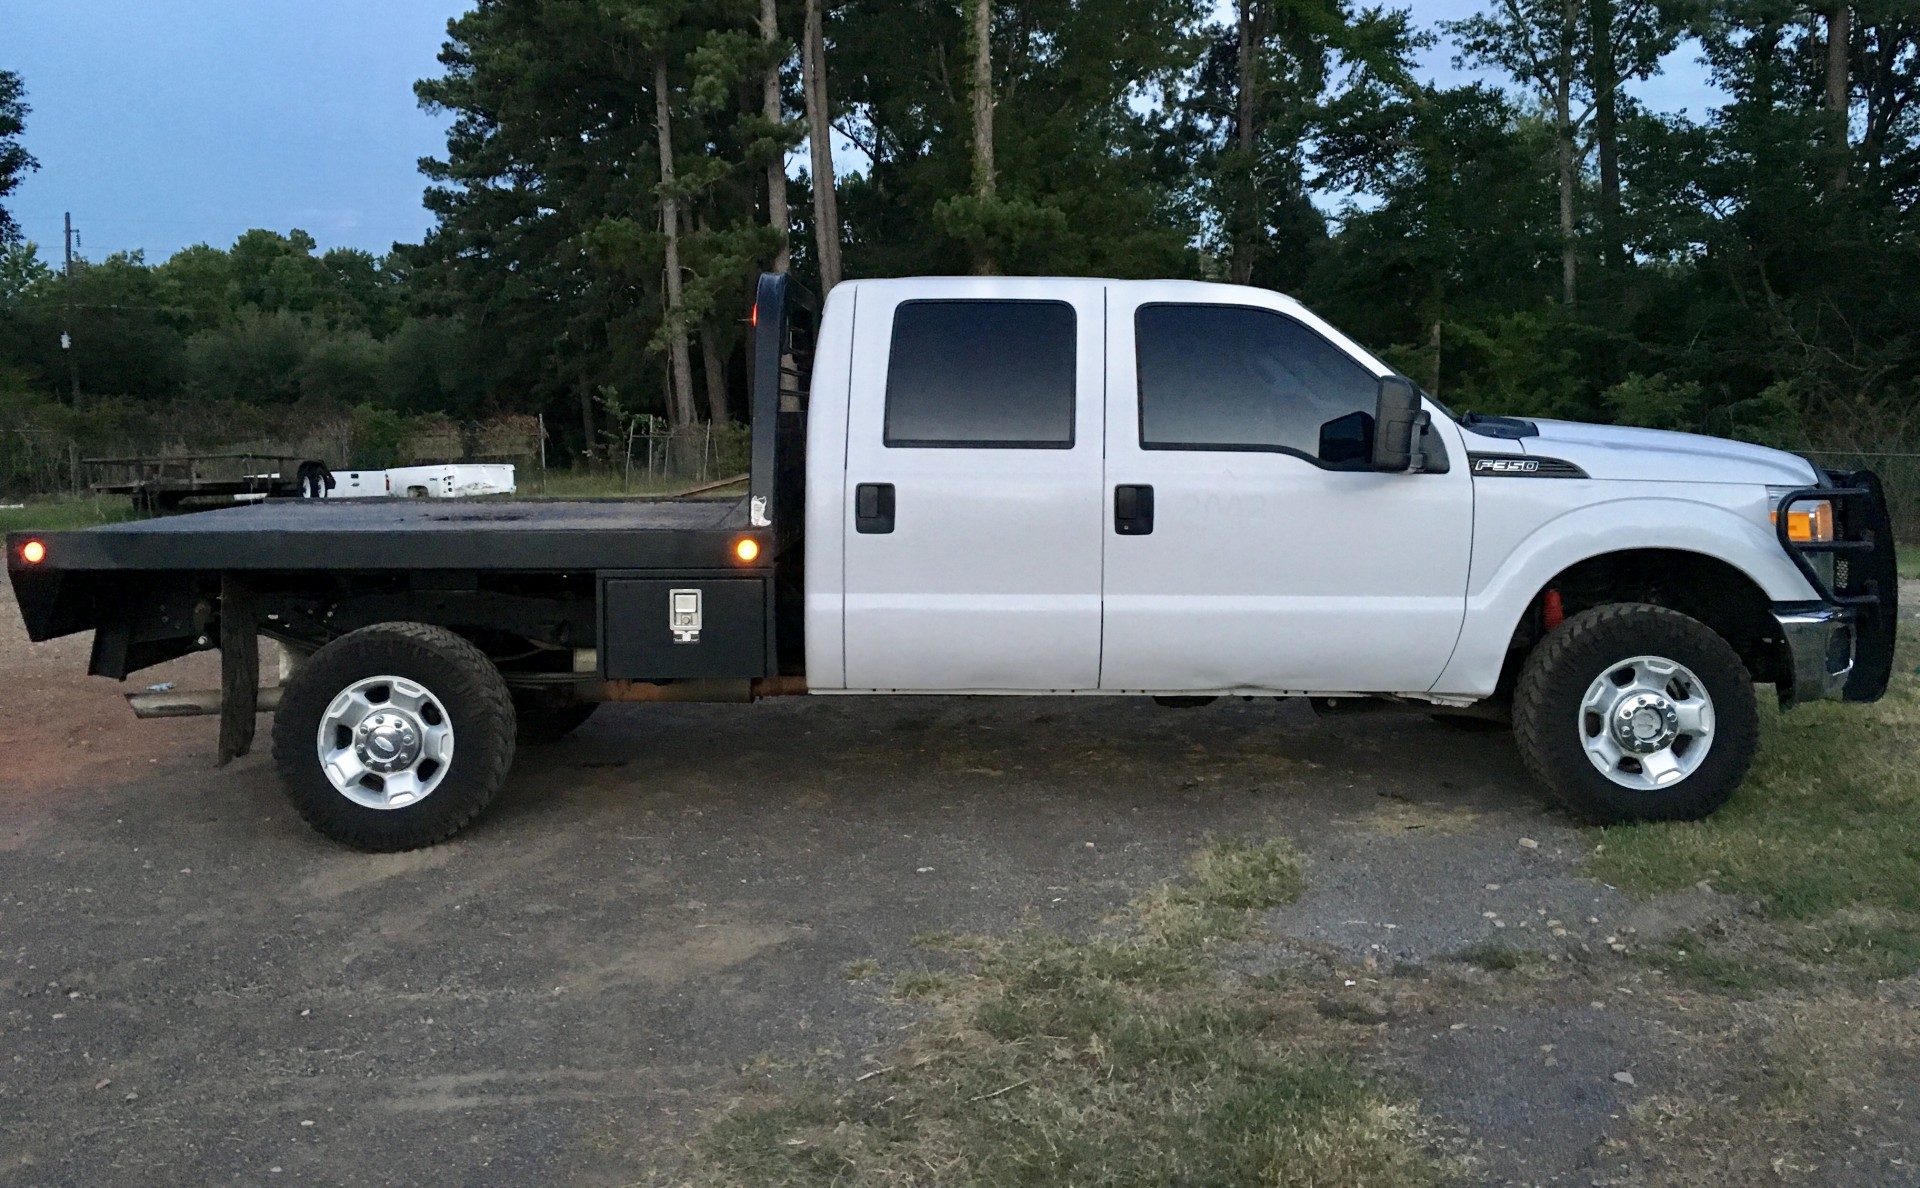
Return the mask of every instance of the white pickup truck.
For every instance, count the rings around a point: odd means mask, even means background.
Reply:
[[[1187,706],[1213,697],[1308,698],[1317,710],[1412,709],[1449,719],[1511,722],[1526,765],[1580,816],[1606,821],[1698,818],[1721,805],[1745,777],[1758,737],[1754,684],[1772,685],[1781,701],[1879,698],[1891,675],[1897,580],[1885,500],[1872,473],[1832,474],[1781,451],[1679,433],[1453,414],[1293,299],[1256,289],[1190,282],[966,277],[857,281],[836,288],[817,321],[798,285],[765,276],[754,311],[753,478],[742,499],[584,504],[285,503],[87,530],[9,537],[9,570],[34,639],[95,628],[93,671],[115,677],[199,647],[224,651],[222,691],[133,695],[138,713],[221,713],[223,757],[247,749],[256,708],[278,707],[274,752],[290,797],[314,826],[356,847],[394,849],[437,842],[472,821],[492,799],[520,742],[547,741],[580,724],[599,701],[736,700],[786,694],[1139,695]],[[298,661],[280,690],[254,688],[256,636],[277,638]]]

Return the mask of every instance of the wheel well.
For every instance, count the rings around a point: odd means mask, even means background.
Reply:
[[[1524,656],[1551,630],[1557,617],[1566,617],[1608,603],[1639,602],[1666,607],[1697,619],[1729,642],[1757,682],[1774,682],[1780,678],[1780,649],[1769,597],[1751,577],[1729,563],[1707,555],[1680,550],[1649,549],[1614,552],[1589,558],[1563,569],[1536,592],[1515,631],[1501,682],[1503,692],[1510,691]]]

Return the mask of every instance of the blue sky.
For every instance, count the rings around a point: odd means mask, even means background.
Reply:
[[[435,72],[447,20],[469,6],[467,0],[0,0],[0,67],[23,75],[32,107],[25,143],[43,164],[17,191],[9,205],[46,258],[58,258],[63,211],[72,210],[89,258],[140,247],[155,261],[192,242],[226,245],[248,227],[305,228],[325,247],[350,246],[381,252],[397,240],[416,240],[428,226],[416,160],[441,151],[444,121],[417,108],[410,84]],[[1641,93],[1653,106],[1702,114],[1715,98],[1687,50]],[[1410,5],[1421,24],[1467,15],[1481,0],[1416,0]],[[1457,78],[1444,45],[1429,55],[1428,67],[1439,78]]]

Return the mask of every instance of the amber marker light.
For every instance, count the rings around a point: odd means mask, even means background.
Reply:
[[[734,552],[740,561],[750,563],[756,560],[760,552],[760,547],[757,541],[750,538],[743,538],[734,545]]]
[[[1799,507],[1788,510],[1788,538],[1797,543],[1829,542],[1834,539],[1834,515],[1831,501],[1810,501],[1803,509]],[[1776,508],[1771,517],[1774,523],[1778,524],[1779,514]]]
[[[22,545],[20,551],[21,557],[24,562],[31,565],[36,565],[43,562],[47,552],[45,544],[38,540],[29,540]]]

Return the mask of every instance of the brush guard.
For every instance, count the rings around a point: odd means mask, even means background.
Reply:
[[[1841,696],[1849,702],[1873,702],[1884,694],[1891,680],[1898,623],[1898,582],[1896,545],[1881,479],[1869,469],[1849,472],[1823,471],[1829,486],[1803,488],[1784,495],[1776,508],[1776,533],[1783,549],[1823,601],[1846,611],[1853,621],[1855,638],[1854,663]],[[1832,541],[1792,541],[1790,512],[1799,503],[1831,502],[1835,521]],[[1834,554],[1833,578],[1830,582],[1811,561],[1813,554]]]

